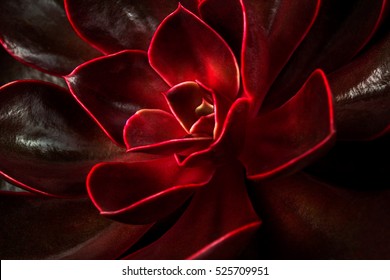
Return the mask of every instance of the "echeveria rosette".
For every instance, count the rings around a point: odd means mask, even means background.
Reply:
[[[1,81],[25,78],[37,78],[58,84],[27,80],[7,84],[1,88],[1,129],[8,132],[1,137],[1,173],[6,180],[29,191],[59,198],[44,198],[23,191],[16,193],[9,183],[1,182],[4,211],[10,212],[16,200],[21,206],[14,215],[2,215],[3,224],[15,223],[5,239],[30,244],[19,256],[26,258],[167,258],[308,257],[348,258],[386,256],[386,248],[376,254],[366,244],[384,248],[381,237],[370,243],[368,230],[360,225],[381,226],[381,233],[388,232],[386,216],[385,166],[366,167],[365,160],[375,158],[370,145],[356,144],[356,149],[363,149],[347,171],[340,163],[354,146],[337,142],[331,152],[306,170],[312,175],[290,174],[305,167],[327,151],[334,137],[334,114],[339,139],[373,139],[385,147],[389,118],[386,103],[388,99],[388,31],[384,29],[371,39],[384,19],[388,6],[387,1],[300,1],[249,1],[189,0],[180,2],[136,1],[65,1],[68,23],[61,1],[23,1],[29,12],[21,13],[14,1],[2,3],[2,11],[18,15],[10,19],[3,15],[0,37],[4,46],[16,59],[46,72],[45,74],[12,61],[2,53],[1,58],[9,70],[1,74]],[[90,223],[81,223],[76,215],[56,224],[44,211],[53,211],[61,217],[71,208],[76,212],[92,208],[86,199],[76,197],[85,195],[85,180],[89,196],[102,215],[121,222],[109,222],[89,209],[85,212]],[[47,241],[46,251],[32,245],[34,237],[18,239],[25,229],[35,223],[45,224],[41,234]],[[346,185],[351,188],[363,182],[381,186],[367,197],[329,185]],[[359,201],[363,206],[356,223],[348,222],[355,239],[342,226],[356,207],[351,201]],[[25,210],[40,204],[29,223],[16,223]],[[56,245],[50,231],[63,233],[64,246]],[[348,210],[336,220],[323,218],[328,214],[337,215],[341,208]],[[367,174],[360,181],[347,179],[364,170]],[[65,238],[69,226],[77,229],[72,240]],[[3,245],[6,257],[13,256],[11,245]],[[333,247],[324,249],[320,244],[329,239]],[[60,26],[64,32],[64,36],[52,36]],[[361,113],[371,120],[351,115],[349,111]],[[12,25],[16,18],[22,23],[17,31]],[[54,17],[51,25],[40,19]],[[71,91],[65,90],[62,75]],[[87,43],[77,38],[69,26]],[[298,245],[306,238],[308,246]],[[31,37],[20,36],[24,31]],[[381,110],[373,110],[379,103]],[[313,175],[322,182],[312,180]],[[115,246],[108,246],[115,239]]]

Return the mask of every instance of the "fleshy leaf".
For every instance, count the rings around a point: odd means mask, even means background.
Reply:
[[[388,33],[379,43],[375,44],[368,50],[348,65],[333,73],[329,77],[330,84],[335,98],[335,117],[338,134],[336,135],[341,139],[367,139],[379,136],[389,130],[390,124],[390,37]]]
[[[180,158],[180,164],[189,166],[196,165],[203,161],[211,160],[214,164],[219,165],[231,160],[239,155],[242,149],[244,143],[246,126],[250,104],[250,99],[246,98],[238,98],[233,104],[227,114],[226,119],[221,125],[221,132],[218,138],[208,147],[206,149],[197,151],[184,158]]]
[[[161,23],[153,37],[149,50],[149,60],[152,66],[160,75],[171,86],[188,81],[198,81],[215,91],[229,100],[234,100],[238,94],[239,84],[239,72],[236,60],[231,50],[224,40],[212,29],[196,16],[180,5],[175,12],[170,15]]]
[[[71,91],[76,98],[98,123],[111,139],[113,139],[116,143],[123,144],[123,129],[129,117],[141,109],[161,109],[169,111],[165,99],[161,93],[167,91],[168,87],[165,83],[149,65],[145,52],[128,50],[93,60],[82,65],[76,68],[66,79]]]
[[[181,139],[188,135],[187,133],[173,115],[164,111],[155,109],[143,109],[134,114],[127,122],[124,132],[124,136],[127,149],[130,149],[136,147],[154,144],[175,139]]]
[[[257,211],[264,221],[262,229],[259,249],[262,258],[267,259],[368,259],[390,259],[390,245],[388,241],[388,237],[390,230],[390,206],[389,202],[390,196],[390,190],[374,191],[357,191],[341,189],[324,183],[304,174],[298,174],[266,182],[258,183],[253,189],[253,202]],[[367,189],[374,185],[370,184]]]
[[[147,50],[151,39],[157,27],[166,16],[175,10],[179,1],[175,0],[171,0],[167,1],[159,0],[148,1],[144,0],[134,0],[130,1],[124,0],[115,1],[115,4],[110,0],[97,1],[91,0],[65,0],[65,5],[68,17],[73,26],[82,38],[95,47],[105,53],[113,53],[121,51],[125,49],[134,49]],[[184,5],[188,5],[192,9],[196,8],[196,0],[186,0]]]
[[[199,150],[203,149],[211,144],[213,138],[209,137],[196,137],[188,135],[186,131],[182,127],[174,116],[167,112],[155,109],[144,109],[139,111],[128,120],[124,129],[124,139],[128,152],[141,152],[160,155],[186,154],[190,154]]]
[[[239,60],[241,55],[241,50],[243,35],[243,11],[239,0],[205,0],[200,3],[199,8],[199,12],[203,20],[207,23],[222,36],[231,48],[236,56],[237,60]]]
[[[183,168],[177,165],[175,158],[171,156],[143,162],[136,162],[102,163],[95,166],[90,173],[87,182],[87,186],[90,197],[102,215],[123,222],[137,224],[143,224],[153,222],[170,214],[177,209],[198,189],[209,182],[214,172],[208,165],[190,168]]]
[[[197,122],[194,123],[190,130],[190,133],[194,135],[213,135],[214,130],[215,126],[215,114],[208,114],[210,115],[203,116],[198,119]]]
[[[16,80],[29,79],[34,79],[41,80],[53,83],[66,88],[66,84],[63,78],[44,73],[38,70],[21,63],[13,58],[10,54],[5,51],[0,44],[0,63],[2,70],[0,73],[0,86]]]
[[[0,137],[0,174],[13,184],[40,193],[56,195],[79,195],[85,193],[85,179],[90,168],[99,161],[122,153],[101,131],[98,127],[88,116],[66,90],[51,84],[35,81],[21,81],[8,84],[0,88]]]
[[[7,196],[1,195],[0,200],[0,221],[3,226],[0,232],[0,259],[54,259],[65,258],[78,259],[82,258],[93,259],[110,259],[117,258],[136,242],[151,225],[141,226],[125,225],[110,221],[101,217],[88,199],[57,199],[38,196]]]
[[[62,0],[16,0],[12,1],[0,1],[0,41],[7,50],[17,59],[22,61],[27,64],[38,68],[46,72],[58,75],[65,75],[69,73],[78,65],[84,62],[100,55],[97,51],[81,40],[73,30],[66,17]]]
[[[125,258],[132,259],[183,259],[187,258],[230,259],[237,258],[248,243],[260,224],[260,222],[253,209],[248,197],[246,187],[244,183],[244,174],[241,166],[235,163],[231,163],[220,167],[210,183],[196,192],[187,208],[176,223],[158,240],[146,247],[145,247]],[[224,252],[223,256],[219,253]]]
[[[286,0],[278,1],[264,1],[242,0],[245,12],[244,37],[242,52],[243,61],[242,66],[243,85],[246,91],[255,101],[255,107],[258,108],[263,100],[267,91],[276,77],[310,29],[318,12],[320,1],[303,0],[299,1],[290,1]]]
[[[209,108],[203,108],[203,110],[199,110],[204,100],[210,98],[211,100],[211,93],[208,92],[202,87],[195,82],[183,82],[183,83],[176,85],[169,90],[165,95],[172,113],[176,116],[177,120],[183,127],[188,133],[192,126],[203,114],[205,115],[213,113],[214,109],[209,106]],[[208,109],[212,112],[204,112],[204,109]]]
[[[268,113],[262,114],[249,121],[243,153],[241,158],[247,170],[247,174],[250,179],[259,179],[271,176],[282,171],[294,169],[307,165],[310,159],[330,144],[335,132],[333,121],[333,108],[331,92],[326,78],[324,74],[321,70],[317,70],[310,77],[298,93],[283,106]]]
[[[349,62],[367,43],[371,38],[383,20],[386,9],[390,8],[387,0],[380,0],[376,1],[366,0],[348,0],[344,1],[328,0],[323,2],[317,18],[313,26],[302,43],[291,58],[288,63],[274,83],[265,101],[263,110],[268,110],[279,106],[295,94],[307,78],[315,69],[319,68],[328,74]]]

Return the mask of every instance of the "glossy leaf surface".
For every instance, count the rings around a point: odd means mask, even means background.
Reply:
[[[150,226],[141,226],[125,225],[113,222],[101,217],[89,201],[85,199],[61,199],[45,198],[37,196],[25,196],[16,195],[12,196],[0,196],[0,220],[3,226],[0,231],[0,259],[58,259],[62,258],[77,259],[105,259],[118,258],[127,248],[131,247]],[[111,242],[115,238],[115,244]]]
[[[249,121],[242,159],[247,169],[247,174],[250,179],[259,179],[272,176],[281,171],[287,169],[296,168],[306,164],[309,158],[314,155],[331,141],[335,132],[333,120],[333,109],[332,98],[329,86],[323,71],[317,70],[311,76],[299,92],[283,106],[269,113],[261,115],[254,119]]]
[[[129,50],[121,52],[91,61],[77,67],[66,79],[71,91],[76,98],[98,123],[111,139],[118,143],[123,145],[123,129],[129,117],[141,109],[164,109],[170,111],[162,94],[169,88],[165,83],[149,65],[145,52]]]
[[[181,206],[196,190],[209,182],[214,172],[214,170],[208,166],[202,166],[190,168],[183,168],[178,166],[174,157],[170,156],[148,161],[138,162],[103,163],[98,165],[93,168],[88,178],[87,185],[89,194],[92,200],[102,215],[124,222],[130,223],[143,224],[153,222],[166,216]]]
[[[149,59],[152,66],[169,85],[173,86],[180,83],[188,81],[199,81],[207,87],[215,91],[219,94],[230,100],[234,99],[237,96],[239,87],[239,72],[236,60],[233,53],[228,46],[218,34],[196,16],[181,6],[164,20],[155,33],[149,49]]]
[[[90,168],[100,160],[116,156],[122,152],[110,142],[66,90],[57,86],[37,81],[24,81],[9,84],[0,88],[0,129],[2,133],[0,137],[0,165],[1,175],[16,184],[27,189],[54,195],[79,195],[85,193],[85,179]]]
[[[338,135],[339,139],[368,139],[376,137],[386,132],[390,127],[390,35],[386,34],[383,38],[350,64],[331,74],[329,78],[330,82],[335,98],[335,112]]]
[[[62,0],[16,0],[14,1],[1,1],[0,6],[0,41],[6,49],[18,59],[28,64],[48,72],[59,75],[65,75],[69,73],[78,65],[92,58],[99,56],[100,54],[79,38],[73,30],[66,17]]]
[[[76,30],[85,40],[98,49],[105,53],[114,53],[126,49],[132,49],[147,50],[151,39],[157,27],[166,16],[175,10],[179,1],[173,0],[166,1],[158,0],[149,1],[141,0],[130,1],[122,0],[117,1],[113,4],[110,0],[99,1],[87,0],[65,0],[65,5],[69,19]],[[193,9],[196,5],[196,0],[186,0],[184,5],[188,6]]]
[[[314,69],[321,68],[326,73],[331,73],[347,63],[366,45],[377,29],[382,21],[387,9],[389,8],[387,0],[372,1],[368,0],[352,0],[344,1],[331,0],[323,2],[317,18],[313,26],[301,45],[296,51],[273,85],[265,101],[265,110],[279,106],[295,94],[295,93]]]
[[[390,195],[389,190],[377,191],[358,191],[341,189],[324,183],[304,174],[296,174],[296,175],[278,179],[271,182],[264,182],[254,186],[254,201],[257,211],[264,221],[261,234],[260,248],[262,249],[262,258],[271,259],[374,259],[389,259],[390,248],[387,238],[390,229],[389,217],[390,213],[389,203]],[[369,187],[375,185],[371,183]]]

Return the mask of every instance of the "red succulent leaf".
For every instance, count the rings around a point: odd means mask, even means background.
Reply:
[[[206,115],[211,113],[215,110],[211,109],[211,112],[204,112],[206,108],[202,110],[201,106],[204,101],[213,103],[211,96],[213,95],[207,91],[207,90],[195,82],[183,82],[183,83],[176,85],[169,90],[165,95],[170,108],[173,114],[176,116],[177,120],[183,127],[188,133],[194,124],[202,115]]]
[[[173,115],[164,111],[155,109],[144,109],[139,111],[128,120],[124,129],[124,137],[126,146],[129,152],[141,152],[150,153],[158,155],[171,155],[176,153],[185,154],[191,153],[206,147],[211,143],[212,139],[211,137],[190,137]]]
[[[150,66],[145,52],[139,51],[128,50],[93,60],[77,67],[70,75],[66,76],[66,80],[72,93],[88,112],[97,122],[111,139],[117,143],[123,145],[123,129],[128,118],[139,110],[144,108],[169,110],[164,97],[161,93],[166,91],[168,87],[165,83]]]
[[[65,0],[65,5],[68,17],[73,26],[82,38],[95,47],[105,53],[112,53],[127,49],[134,49],[147,50],[151,39],[157,27],[163,19],[177,7],[179,1],[169,0],[171,1],[155,0],[151,1],[139,0],[125,1],[127,0],[120,0],[113,3],[109,0],[100,1],[88,0]],[[195,0],[187,1],[191,7],[195,6]]]
[[[126,257],[129,259],[163,259],[206,258],[210,259],[231,258],[237,258],[241,252],[242,248],[246,246],[259,226],[260,222],[253,209],[248,197],[246,187],[244,183],[244,173],[242,167],[237,162],[219,167],[210,183],[196,192],[185,211],[180,217],[178,221],[159,239],[153,243]]]
[[[164,111],[156,109],[143,109],[134,114],[127,122],[124,132],[124,136],[127,149],[130,149],[136,147],[154,144],[174,139],[181,139],[188,135],[187,133],[173,115]]]
[[[213,135],[215,126],[215,114],[208,114],[210,115],[203,116],[198,119],[193,125],[190,130],[190,133],[194,135]]]
[[[284,105],[273,111],[260,115],[249,121],[243,153],[241,158],[247,169],[247,174],[250,179],[258,179],[271,176],[282,171],[294,169],[308,164],[309,159],[315,155],[329,144],[333,137],[335,132],[333,121],[333,108],[331,92],[326,78],[324,74],[321,70],[316,70],[309,78],[298,93]]]
[[[55,199],[32,195],[28,196],[2,196],[0,198],[0,221],[4,228],[0,232],[0,259],[57,259],[61,258],[80,259],[84,258],[93,259],[108,259],[117,258],[129,248],[149,229],[151,225],[141,226],[125,225],[107,220],[100,216],[88,199]]]
[[[164,19],[154,35],[149,50],[149,60],[151,65],[170,86],[189,81],[198,81],[207,87],[212,89],[229,100],[234,100],[238,94],[239,84],[239,72],[236,60],[231,50],[224,40],[211,28],[195,15],[180,5],[175,12]]]
[[[249,95],[255,99],[255,107],[259,107],[273,81],[299,45],[310,29],[318,13],[320,1],[303,0],[299,1],[263,1],[241,0],[245,13],[244,34],[244,38],[242,50],[242,70],[243,84],[246,91]]]
[[[119,221],[136,224],[143,224],[153,222],[170,214],[177,209],[193,194],[195,190],[200,188],[210,181],[214,172],[213,168],[206,165],[197,167],[187,168],[183,168],[177,165],[174,156],[170,156],[142,162],[132,162],[102,163],[95,166],[91,171],[87,180],[87,186],[90,197],[102,215]]]
[[[84,62],[100,55],[99,53],[84,42],[78,37],[67,20],[64,9],[62,0],[16,0],[12,1],[0,1],[0,41],[7,50],[18,60],[47,72],[58,75],[65,75],[69,73],[78,65]]]
[[[368,139],[376,137],[389,131],[390,122],[390,36],[389,32],[380,42],[374,45],[351,63],[330,75],[329,79],[335,99],[335,116],[338,138],[347,139]]]
[[[263,258],[272,259],[384,259],[390,258],[390,245],[388,241],[388,235],[390,231],[390,206],[389,202],[390,196],[390,190],[358,191],[342,189],[328,185],[302,173],[295,175],[266,182],[258,183],[253,190],[253,202],[257,211],[264,221],[261,236],[261,247],[263,251]],[[375,186],[370,182],[368,188]]]
[[[199,7],[199,11],[201,18],[222,36],[231,48],[238,59],[240,58],[241,54],[241,48],[243,36],[243,11],[239,0],[205,0],[200,3]]]
[[[236,158],[241,151],[244,141],[245,128],[250,106],[250,100],[246,98],[239,98],[234,102],[227,115],[226,119],[221,126],[222,128],[219,137],[209,146],[205,149],[196,151],[186,157],[178,157],[179,163],[182,165],[190,166],[199,164],[203,161],[207,161],[211,160],[214,164],[219,165]]]
[[[380,0],[376,1],[366,0],[349,0],[343,1],[329,0],[323,2],[317,18],[313,26],[300,46],[296,51],[273,85],[265,101],[265,110],[279,106],[291,97],[297,91],[304,81],[315,69],[320,68],[327,73],[334,71],[347,63],[364,47],[371,38],[383,20],[387,10],[390,6],[387,0]]]
[[[31,191],[47,194],[63,196],[85,194],[85,178],[90,168],[99,161],[121,154],[120,150],[108,140],[98,127],[78,105],[67,90],[54,85],[37,81],[21,81],[8,84],[0,88],[0,137],[0,174],[8,180],[19,186]]]
[[[16,60],[8,53],[4,49],[0,44],[0,65],[4,70],[0,72],[0,86],[16,80],[29,79],[34,79],[41,80],[53,83],[61,86],[66,88],[66,84],[63,78],[44,73],[38,70],[21,63]]]

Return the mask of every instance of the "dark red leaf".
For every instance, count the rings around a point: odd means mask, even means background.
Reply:
[[[220,126],[221,133],[211,145],[205,149],[197,151],[185,158],[180,160],[180,164],[189,166],[196,165],[203,161],[207,161],[211,160],[214,164],[219,165],[236,158],[240,153],[244,143],[246,126],[250,104],[249,98],[240,98],[235,101],[227,114],[226,119]]]
[[[265,101],[265,110],[279,106],[294,95],[310,74],[317,68],[323,69],[327,74],[336,70],[350,61],[366,44],[371,38],[377,29],[385,14],[385,10],[390,7],[387,0],[380,0],[376,1],[366,0],[349,0],[343,1],[329,0],[323,2],[317,18],[313,26],[300,46],[296,51],[273,85]]]
[[[254,211],[247,195],[247,191],[244,182],[244,173],[240,164],[232,163],[220,167],[217,171],[212,181],[204,187],[198,190],[192,199],[188,207],[176,223],[158,240],[146,247],[128,256],[127,259],[173,259],[196,258],[219,259],[232,259],[237,257],[246,246],[259,226],[260,222]]]
[[[258,184],[253,189],[254,193],[253,200],[256,210],[263,219],[263,225],[259,250],[263,258],[272,259],[390,259],[390,245],[388,241],[390,230],[390,194],[390,190],[374,191],[355,191],[338,188],[316,180],[304,174],[296,174],[296,175]]]
[[[87,199],[57,199],[34,196],[17,196],[0,196],[0,221],[2,225],[0,232],[0,259],[57,259],[62,258],[79,259],[83,258],[92,259],[110,259],[117,258],[136,242],[150,226],[138,226],[119,224],[102,218]]]
[[[98,123],[111,139],[118,143],[123,145],[123,131],[125,124],[129,117],[139,110],[144,108],[149,109],[161,109],[169,111],[168,106],[162,93],[169,89],[165,83],[149,65],[145,52],[128,50],[100,58],[90,61],[76,68],[66,79],[71,91],[76,98]]]
[[[172,112],[183,127],[188,133],[196,121],[203,115],[207,115],[213,113],[215,109],[208,106],[205,108],[200,108],[204,101],[212,103],[208,105],[213,105],[212,94],[202,87],[195,82],[184,82],[173,87],[165,94],[170,108]]]
[[[110,0],[97,1],[91,0],[65,0],[65,6],[70,21],[77,32],[88,42],[104,53],[112,53],[127,49],[134,49],[147,50],[151,39],[157,27],[164,18],[174,11],[180,1],[174,0],[165,1],[161,0],[134,0],[130,1],[124,0],[119,0],[114,3]],[[184,5],[188,4],[193,9],[196,5],[196,0],[187,0]]]
[[[247,93],[255,99],[255,107],[258,108],[263,100],[267,91],[276,77],[310,29],[318,12],[320,1],[303,0],[299,1],[264,1],[242,0],[245,12],[244,37],[242,56],[243,54],[242,68],[243,84]]]
[[[5,51],[0,44],[0,63],[2,70],[0,73],[0,86],[16,80],[29,79],[34,79],[41,80],[54,83],[61,86],[66,88],[66,84],[63,78],[44,73],[38,70],[28,66],[16,60],[9,54]]]
[[[330,84],[335,98],[335,116],[338,138],[347,139],[367,139],[379,136],[389,130],[390,125],[390,36],[388,33],[379,43],[375,44],[368,50],[348,65],[333,73],[329,77]]]
[[[229,47],[217,33],[196,16],[180,5],[176,11],[166,18],[158,28],[152,40],[149,50],[149,59],[152,66],[160,75],[171,86],[188,81],[198,81],[215,91],[217,95],[223,96],[227,99],[232,100],[237,96],[239,87],[239,72],[236,60],[232,52]]]
[[[190,133],[194,135],[200,135],[198,136],[207,135],[213,135],[215,126],[215,114],[208,114],[210,115],[203,116],[198,119],[197,122],[195,122],[191,128]]]
[[[207,165],[203,166],[189,168],[185,168],[178,166],[174,157],[170,156],[142,162],[130,162],[102,163],[94,167],[89,175],[87,182],[87,186],[90,197],[102,215],[127,223],[142,224],[153,222],[170,214],[181,206],[193,194],[196,189],[200,188],[209,182],[214,172],[213,168]]]
[[[78,105],[68,92],[64,89],[51,84],[35,81],[21,81],[5,85],[0,88],[0,140],[0,172],[3,177],[17,185],[32,191],[55,195],[79,195],[85,193],[85,179],[90,168],[101,160],[117,156],[122,152],[108,140],[98,127]]]
[[[183,155],[185,154],[189,154],[209,146],[212,141],[212,137],[203,137],[189,136],[174,116],[167,112],[155,109],[144,109],[139,111],[127,121],[124,131],[124,137],[126,146],[129,152],[140,152],[149,153],[157,155],[172,155],[176,153]]]
[[[0,1],[0,41],[3,45],[15,58],[40,69],[47,72],[58,75],[65,75],[69,73],[78,65],[101,54],[89,46],[79,38],[73,30],[66,17],[62,0],[13,0],[13,1]]]
[[[175,139],[182,139],[188,134],[173,115],[164,111],[155,109],[144,109],[139,111],[135,114],[127,121],[124,133],[125,142],[127,149],[154,144]]]
[[[202,19],[206,22],[223,37],[228,44],[231,48],[236,56],[236,57],[239,62],[241,55],[241,49],[243,37],[243,23],[243,11],[239,0],[205,0],[200,3],[199,8],[199,12]]]
[[[333,137],[335,132],[333,120],[333,108],[331,92],[326,77],[322,71],[317,70],[310,77],[298,93],[283,106],[268,113],[262,114],[249,121],[243,153],[241,158],[247,169],[247,174],[250,179],[259,179],[271,176],[282,171],[294,169],[307,165],[313,156],[328,146]]]

